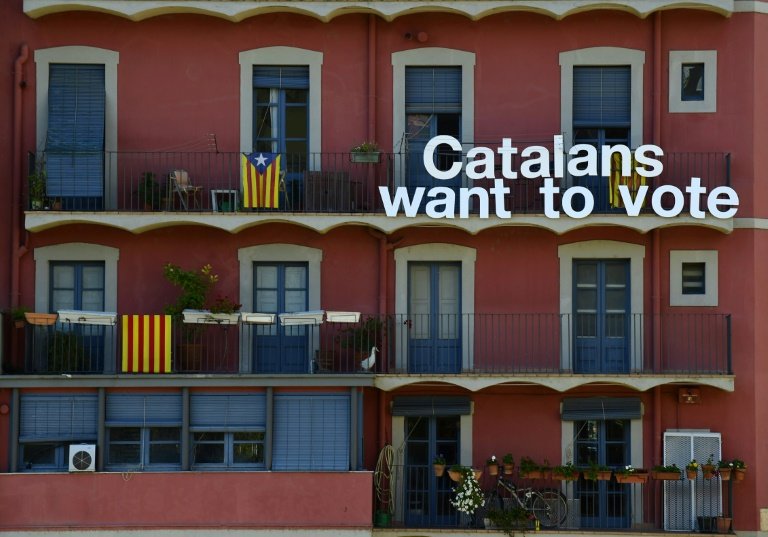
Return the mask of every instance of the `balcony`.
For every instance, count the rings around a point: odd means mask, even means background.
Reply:
[[[359,322],[329,322],[297,325],[263,324],[187,324],[175,319],[170,325],[170,332],[161,340],[124,329],[122,321],[110,326],[60,323],[47,326],[28,325],[24,328],[23,347],[9,354],[3,368],[6,373],[25,375],[133,375],[161,373],[248,376],[365,377],[386,391],[417,382],[434,381],[453,383],[475,390],[499,383],[537,383],[561,391],[592,382],[624,384],[642,390],[665,383],[696,382],[733,390],[730,314],[672,313],[658,316],[638,314],[615,315],[606,321],[605,336],[601,341],[590,333],[594,320],[583,315],[544,313],[477,314],[453,315],[413,315],[363,316]],[[368,369],[362,362],[374,353],[376,362]]]
[[[388,480],[379,481],[379,510],[391,512],[391,526],[403,528],[420,528],[463,529],[480,528],[504,530],[505,523],[521,533],[538,530],[536,523],[537,506],[525,494],[530,491],[540,491],[555,497],[559,495],[563,501],[549,502],[558,515],[551,517],[560,522],[540,521],[541,530],[569,532],[577,531],[650,532],[672,532],[729,533],[733,520],[733,481],[719,478],[704,479],[700,473],[694,481],[683,477],[673,480],[660,480],[651,476],[643,483],[619,483],[615,474],[604,481],[587,479],[583,473],[575,481],[559,481],[548,474],[540,479],[519,478],[517,474],[503,477],[504,483],[512,483],[512,489],[517,488],[517,495],[497,483],[497,477],[488,475],[486,470],[478,481],[489,501],[472,516],[459,512],[451,505],[456,484],[450,481],[447,471],[442,477],[435,476],[431,465],[392,466]],[[498,518],[498,512],[520,512],[522,520]],[[391,500],[383,503],[382,498]]]
[[[153,227],[183,223],[199,223],[233,231],[263,221],[296,221],[322,231],[339,224],[338,215],[346,215],[342,222],[366,223],[388,230],[403,226],[403,222],[387,217],[378,187],[386,187],[392,196],[396,187],[405,186],[411,199],[422,188],[421,204],[414,208],[412,222],[436,221],[425,214],[429,190],[434,186],[448,187],[456,192],[455,215],[462,210],[459,189],[463,186],[479,187],[466,203],[467,217],[479,217],[486,209],[491,218],[482,218],[473,225],[487,226],[498,225],[497,210],[511,211],[511,216],[499,217],[524,225],[540,225],[544,227],[586,225],[581,221],[554,222],[544,216],[544,199],[540,191],[542,179],[501,179],[501,166],[497,164],[495,174],[507,190],[499,207],[493,194],[494,180],[470,181],[465,177],[450,181],[434,180],[423,168],[421,152],[381,153],[377,162],[353,163],[349,153],[315,153],[307,155],[283,155],[284,180],[278,184],[277,207],[248,207],[244,200],[241,152],[135,152],[43,153],[30,156],[30,170],[37,170],[30,182],[27,203],[27,229],[33,231],[76,221],[106,224],[136,231]],[[683,191],[693,177],[700,177],[706,190],[730,184],[730,155],[723,153],[671,153],[662,157],[664,171],[660,178],[648,180],[649,191],[640,213],[653,217],[650,200],[657,185],[674,185]],[[627,213],[609,191],[610,182],[608,177],[584,177],[580,178],[555,179],[556,186],[567,187],[578,185],[588,188],[595,199],[593,215],[611,222]],[[650,224],[635,218],[623,223],[645,231]],[[465,155],[437,155],[438,167]],[[173,178],[175,170],[184,170],[185,183],[181,188]],[[668,209],[674,203],[670,194],[662,196],[662,205]],[[519,172],[522,162],[516,154],[512,163],[513,171]],[[675,223],[687,224],[703,222],[681,216]],[[554,210],[560,210],[562,192],[554,195]],[[710,218],[707,223],[716,227],[728,226],[723,221]],[[628,186],[634,197],[640,184],[630,180]],[[689,203],[687,197],[683,209],[687,212]],[[445,225],[459,225],[453,219]]]

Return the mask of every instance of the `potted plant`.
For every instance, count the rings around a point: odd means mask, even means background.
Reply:
[[[446,462],[442,454],[436,455],[433,459],[433,465],[434,473],[436,477],[441,477],[444,475],[446,464]]]
[[[555,466],[552,472],[553,478],[563,481],[572,481],[578,479],[580,472],[573,464],[570,460],[567,464]]]
[[[730,481],[733,470],[732,462],[725,460],[719,460],[717,467],[717,471],[722,481]]]
[[[448,472],[449,476],[452,481],[457,482],[461,480],[465,470],[467,468],[458,464],[454,464],[449,468]]]
[[[658,465],[653,467],[652,472],[652,478],[659,480],[679,480],[681,477],[681,470],[674,464],[670,465]]]
[[[350,153],[350,158],[351,162],[362,163],[376,163],[380,162],[380,151],[378,145],[375,141],[365,141],[351,148]]]
[[[488,466],[489,475],[495,476],[498,475],[499,465],[498,461],[494,454],[486,462],[487,468]]]
[[[743,460],[737,459],[733,459],[731,462],[733,469],[733,477],[734,481],[742,481],[745,477],[746,470],[747,466],[745,464]]]
[[[504,474],[509,475],[513,474],[514,464],[514,457],[510,452],[504,455],[502,460],[503,464]]]
[[[519,473],[521,478],[525,478],[534,479],[541,478],[541,467],[530,457],[525,456],[521,458],[519,468]]]
[[[374,347],[378,349],[382,348],[383,335],[385,324],[385,320],[379,317],[367,316],[356,325],[352,325],[344,329],[339,332],[340,342],[340,346],[344,349],[350,350],[358,360],[369,355]]]
[[[698,471],[699,465],[698,461],[696,459],[692,459],[686,466],[686,475],[687,479],[692,480],[696,479]]]
[[[28,184],[30,209],[35,210],[40,210],[44,208],[46,191],[46,173],[43,166],[39,165],[35,169],[28,177]]]
[[[612,470],[607,466],[591,462],[589,468],[583,472],[585,479],[594,480],[610,480],[612,474]]]
[[[731,529],[732,517],[718,516],[716,519],[717,533],[729,533]]]
[[[532,518],[532,514],[524,508],[519,506],[500,509],[495,507],[488,510],[484,523],[486,529],[497,529],[502,531],[508,535],[514,535],[516,531],[524,532],[529,526]]]
[[[29,312],[29,308],[22,306],[17,306],[19,307],[12,308],[9,313],[10,317],[14,324],[15,328],[23,328],[25,324],[25,314]]]
[[[472,469],[465,467],[458,485],[454,490],[455,495],[450,504],[459,511],[472,516],[476,510],[484,506],[485,502],[485,496]]]
[[[703,475],[705,479],[710,479],[714,477],[715,473],[715,466],[713,460],[714,455],[711,453],[706,462],[702,465],[702,469]]]
[[[161,189],[160,185],[155,179],[155,174],[152,172],[143,172],[136,191],[139,203],[139,207],[143,207],[145,211],[158,210],[161,205]]]
[[[618,483],[643,483],[647,482],[648,476],[648,472],[644,469],[635,468],[631,465],[627,465],[614,471],[614,474]]]

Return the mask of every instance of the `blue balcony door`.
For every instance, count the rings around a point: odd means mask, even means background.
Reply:
[[[458,514],[451,504],[453,483],[446,472],[442,477],[435,477],[431,460],[440,453],[450,465],[458,461],[459,453],[460,416],[410,416],[405,419],[406,433],[406,442],[404,460],[404,521],[407,527],[455,526],[458,521]]]
[[[104,262],[51,262],[49,280],[50,283],[49,302],[51,311],[70,310],[104,311],[105,281]],[[87,372],[96,373],[104,371],[105,339],[105,326],[76,324],[58,322],[47,348],[49,363],[53,359],[57,364],[56,370],[62,368],[75,372]]]
[[[289,313],[306,310],[308,301],[308,268],[306,263],[255,263],[254,268],[254,311],[266,313]],[[308,373],[309,326],[281,326],[279,321],[273,325],[257,325],[254,331],[254,371],[260,373]]]
[[[46,194],[49,204],[60,203],[63,210],[99,210],[103,208],[104,185],[105,115],[105,82],[103,65],[79,64],[51,64],[49,75],[48,129],[46,139]]]
[[[574,464],[579,467],[587,468],[592,464],[606,465],[612,469],[623,467],[630,462],[630,420],[611,419],[609,420],[586,420],[574,422],[575,454]],[[581,524],[582,528],[626,528],[630,526],[631,516],[631,495],[632,485],[618,483],[613,479],[606,481],[588,480],[582,477],[576,482],[575,492],[576,498],[580,500]]]
[[[574,280],[574,299],[573,331],[575,339],[574,347],[573,368],[576,373],[629,373],[629,325],[630,297],[629,260],[575,260],[573,268]]]
[[[461,110],[462,106],[461,87],[461,67],[406,67],[405,89],[406,93],[406,123],[407,163],[406,181],[408,188],[440,186],[458,189],[461,185],[461,174],[450,180],[435,180],[427,171],[423,163],[423,152],[428,141],[436,135],[450,135],[459,140],[461,139]],[[432,159],[436,167],[441,170],[449,169],[453,162],[461,159],[461,152],[447,151],[443,145],[443,151]]]
[[[409,308],[408,317],[409,353],[408,363],[410,373],[460,373],[462,366],[461,341],[462,322],[461,311],[461,266],[457,263],[409,263]]]
[[[603,145],[629,145],[631,120],[631,72],[629,66],[590,66],[586,67],[575,67],[573,73],[573,144],[586,144],[597,148],[599,154]],[[594,198],[594,210],[602,212],[614,210],[609,204],[609,178],[602,175],[598,168],[598,175],[575,177],[574,184],[589,188]],[[578,210],[584,207],[581,198],[577,196],[573,207]],[[618,212],[624,209],[615,208]]]
[[[300,208],[303,196],[303,176],[308,167],[309,149],[309,68],[305,66],[255,66],[254,71],[254,100],[253,151],[283,154],[282,166],[286,173],[286,193],[281,193],[280,208],[295,209]]]

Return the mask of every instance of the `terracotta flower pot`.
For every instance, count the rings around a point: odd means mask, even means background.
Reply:
[[[504,474],[509,475],[513,473],[514,468],[514,464],[506,464],[506,462],[503,466],[503,470]]]
[[[691,480],[695,480],[697,478],[698,470],[696,469],[686,469],[686,473],[687,479]]]
[[[498,464],[488,464],[488,469],[489,475],[494,476],[498,475],[498,471],[499,467]]]
[[[434,473],[436,477],[441,477],[444,475],[445,469],[446,464],[433,464]]]
[[[680,480],[680,472],[653,472],[652,477],[657,480]]]
[[[728,481],[731,479],[732,469],[729,467],[725,467],[723,468],[719,468],[718,471],[720,475],[721,480],[724,481]]]
[[[643,472],[634,472],[629,474],[617,474],[615,475],[617,483],[626,483],[630,484],[641,483],[646,483],[648,478],[648,474]]]
[[[734,481],[743,481],[745,477],[746,469],[742,468],[738,468],[733,470],[733,477]]]
[[[448,474],[451,480],[455,482],[459,482],[460,481],[462,477],[462,473],[459,471],[452,470],[448,470]]]
[[[715,473],[715,469],[714,465],[710,465],[706,464],[702,465],[702,469],[703,475],[705,479],[709,479],[713,478]]]

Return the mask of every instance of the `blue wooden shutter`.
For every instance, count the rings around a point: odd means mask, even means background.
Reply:
[[[51,64],[49,73],[48,106],[48,127],[46,147],[47,196],[52,197],[101,197],[103,193],[105,110],[105,82],[103,65],[75,64]]]
[[[630,66],[594,67],[573,67],[573,118],[574,126],[596,127],[629,126],[631,122],[631,73]]]
[[[405,78],[405,84],[406,92],[405,101],[407,113],[456,113],[461,112],[462,95],[461,88],[461,67],[406,67]]]
[[[275,395],[274,400],[274,421],[273,470],[349,470],[350,432],[350,399],[348,395]]]
[[[19,442],[46,441],[95,441],[97,437],[98,415],[98,401],[96,395],[76,395],[72,396],[50,395],[22,395],[20,399],[20,425]]]
[[[269,88],[294,89],[309,89],[309,68],[306,66],[259,66],[254,68],[254,72],[253,83],[254,87]]]
[[[619,419],[638,419],[642,417],[642,405],[640,399],[632,397],[620,398],[565,398],[562,403],[562,420],[567,421],[590,420]]]
[[[182,399],[181,394],[108,394],[106,405],[106,426],[153,426],[157,427],[168,426],[180,426],[182,421]]]
[[[225,432],[248,431],[263,431],[266,423],[265,395],[261,394],[244,394],[230,395],[208,394],[193,394],[190,398],[190,430],[199,432],[210,431]]]

